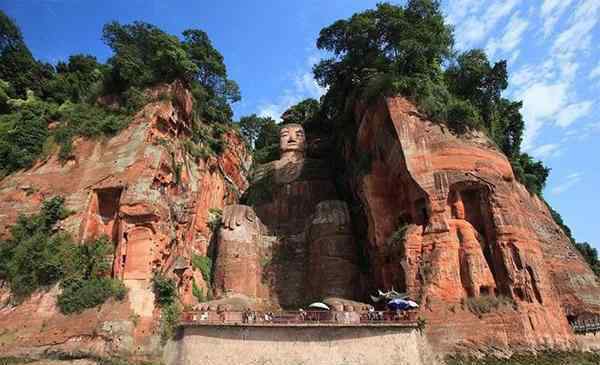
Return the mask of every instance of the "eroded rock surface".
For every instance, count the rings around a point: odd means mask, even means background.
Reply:
[[[28,170],[19,172],[0,181],[0,232],[6,236],[8,226],[15,222],[17,215],[37,212],[43,199],[58,195],[66,197],[66,207],[74,213],[60,224],[80,243],[106,234],[112,240],[116,248],[111,276],[122,279],[129,290],[126,302],[108,302],[99,309],[90,309],[79,315],[65,316],[59,313],[54,301],[56,293],[39,294],[19,306],[6,305],[0,311],[0,354],[36,352],[38,348],[76,346],[92,354],[152,354],[160,351],[157,334],[159,311],[156,307],[150,281],[155,271],[165,272],[176,280],[183,305],[193,305],[197,303],[192,290],[194,284],[208,294],[210,283],[205,282],[201,273],[190,264],[192,255],[206,256],[213,232],[209,226],[209,209],[221,209],[227,204],[234,203],[247,186],[245,171],[251,161],[243,143],[237,134],[228,131],[223,137],[225,149],[221,155],[199,160],[188,154],[182,143],[190,133],[192,96],[179,82],[148,91],[157,94],[171,93],[172,97],[146,105],[135,117],[130,126],[113,138],[103,141],[79,139],[75,142],[74,159],[62,164],[55,154]]]
[[[356,257],[357,248],[352,236],[351,223],[346,202],[338,200],[330,168],[325,160],[305,157],[305,137],[303,128],[298,125],[287,125],[282,128],[280,142],[281,158],[258,168],[251,185],[246,193],[245,200],[249,205],[227,206],[224,211],[224,224],[219,233],[215,277],[215,292],[220,297],[239,294],[258,299],[258,303],[265,307],[297,308],[313,300],[319,300],[327,296],[336,296],[353,299],[358,295]]]
[[[359,127],[357,152],[370,155],[372,165],[364,175],[359,177],[356,192],[362,201],[369,224],[367,235],[375,286],[405,291],[424,304],[421,313],[429,322],[428,333],[438,346],[500,347],[513,346],[533,347],[551,344],[556,347],[572,345],[574,338],[567,322],[567,314],[599,310],[600,289],[593,273],[552,219],[546,206],[538,197],[530,195],[515,178],[508,160],[484,135],[476,133],[458,138],[441,125],[432,123],[420,115],[411,103],[401,98],[388,98],[369,108],[357,108],[356,116]],[[511,303],[478,315],[467,309],[479,303],[496,303],[506,300]],[[391,238],[399,228],[402,232],[402,250],[390,250]]]
[[[170,92],[175,97],[147,105],[125,131],[107,141],[76,140],[73,159],[63,165],[54,154],[30,169],[0,180],[0,234],[5,235],[18,214],[36,212],[44,199],[62,194],[73,213],[60,224],[81,243],[104,234],[111,238],[116,247],[112,275],[123,280],[129,289],[127,301],[108,303],[77,315],[63,316],[55,306],[57,288],[37,294],[22,305],[0,307],[0,354],[40,353],[51,350],[97,354],[149,355],[160,348],[156,334],[159,313],[149,283],[155,270],[167,273],[176,280],[183,305],[198,306],[193,287],[213,295],[214,301],[200,305],[209,308],[231,306],[240,310],[247,307],[296,308],[313,300],[330,300],[333,306],[359,307],[375,289],[405,291],[422,305],[419,315],[427,320],[426,332],[436,350],[571,347],[575,340],[566,318],[600,311],[600,287],[592,271],[553,220],[544,202],[529,193],[515,178],[508,160],[482,133],[458,137],[439,124],[427,120],[404,98],[389,98],[355,110],[357,134],[349,137],[342,151],[332,151],[325,139],[308,140],[306,144],[321,152],[307,155],[298,125],[282,134],[282,159],[255,168],[249,185],[247,178],[251,160],[238,134],[226,132],[224,153],[199,160],[186,153],[181,143],[189,133],[192,106],[190,93],[178,84],[158,86],[156,93]],[[206,282],[202,273],[190,263],[193,255],[214,257],[213,283]],[[335,152],[345,156],[347,175],[336,177],[329,155]],[[223,224],[218,228],[214,217],[220,208],[223,212]]]

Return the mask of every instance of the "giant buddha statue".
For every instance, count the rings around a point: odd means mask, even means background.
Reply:
[[[331,297],[354,299],[358,276],[356,244],[353,239],[348,208],[345,202],[338,199],[330,168],[323,159],[306,157],[306,138],[304,128],[298,124],[286,124],[280,129],[280,159],[257,167],[251,179],[252,183],[242,200],[247,204],[226,206],[223,211],[223,224],[218,234],[214,287],[218,297],[241,295],[254,299],[259,303],[286,308],[295,308],[310,301]]]

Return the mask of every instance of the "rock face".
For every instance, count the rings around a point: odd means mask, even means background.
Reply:
[[[453,348],[457,346],[532,347],[543,345],[568,346],[574,341],[566,316],[599,309],[600,289],[593,273],[552,219],[545,204],[516,181],[509,162],[483,135],[475,134],[459,139],[443,127],[424,119],[409,102],[401,98],[388,98],[368,108],[356,108],[356,122],[359,127],[356,152],[370,156],[370,167],[360,176],[356,176],[355,193],[362,203],[368,222],[367,236],[374,287],[406,291],[424,304],[421,313],[428,321],[428,334],[438,347]],[[492,311],[480,308],[486,304],[500,306]],[[401,249],[396,249],[398,239],[393,232],[399,232]],[[511,304],[502,307],[503,300]]]
[[[182,146],[183,138],[189,134],[192,108],[192,95],[178,82],[168,85],[162,85],[150,91],[159,94],[169,93],[173,98],[148,104],[138,113],[129,127],[113,138],[106,141],[77,140],[75,144],[74,159],[62,164],[54,155],[30,169],[10,176],[0,182],[0,227],[6,236],[8,226],[16,220],[17,215],[36,212],[44,198],[60,195],[66,198],[66,207],[74,213],[61,223],[80,243],[106,234],[116,244],[112,275],[123,280],[128,289],[128,300],[124,303],[117,302],[104,304],[100,311],[93,309],[78,315],[66,317],[58,313],[51,294],[44,294],[16,307],[6,306],[0,310],[0,354],[35,351],[30,347],[42,347],[73,342],[93,353],[110,353],[110,344],[116,340],[109,335],[103,336],[98,328],[111,327],[110,322],[121,321],[124,335],[129,341],[117,351],[124,354],[148,354],[159,349],[156,335],[159,312],[155,307],[151,284],[154,270],[164,272],[176,279],[183,304],[192,305],[196,302],[191,292],[194,283],[207,294],[210,283],[205,282],[201,273],[191,265],[191,254],[203,256],[207,254],[213,231],[208,227],[209,208],[222,209],[226,204],[233,203],[247,186],[245,171],[251,161],[243,143],[238,135],[228,132],[223,136],[225,149],[221,155],[204,160],[192,158]],[[17,318],[23,318],[24,326]]]
[[[353,239],[350,219],[346,202],[338,200],[330,168],[324,160],[304,157],[304,132],[301,126],[289,125],[281,129],[281,159],[259,167],[244,199],[251,205],[236,205],[226,207],[224,211],[224,224],[219,233],[215,274],[215,289],[217,297],[225,297],[240,294],[257,300],[259,306],[271,307],[296,308],[328,296],[354,298],[358,292],[355,284],[358,274],[356,263],[357,246]],[[293,140],[288,136],[298,134]],[[289,141],[293,147],[286,148]]]
[[[0,180],[0,235],[5,236],[19,214],[35,213],[44,199],[62,194],[73,213],[60,224],[81,243],[104,234],[110,237],[116,246],[112,275],[123,280],[129,291],[125,302],[110,302],[77,315],[63,316],[54,304],[58,288],[38,293],[22,305],[0,307],[0,353],[4,355],[76,350],[100,356],[108,354],[137,355],[152,354],[160,348],[156,335],[159,316],[151,289],[152,274],[158,270],[175,278],[183,305],[197,305],[194,287],[219,299],[207,305],[231,304],[292,308],[329,297],[366,302],[375,289],[405,291],[422,305],[419,315],[427,320],[426,333],[437,350],[557,347],[570,347],[576,342],[567,321],[568,317],[600,312],[600,287],[593,273],[554,221],[543,201],[529,193],[515,178],[508,160],[484,135],[475,133],[459,137],[420,115],[411,103],[401,98],[385,98],[370,106],[355,107],[356,134],[348,137],[339,153],[344,156],[347,175],[335,177],[327,144],[315,139],[306,142],[315,149],[305,155],[303,130],[298,125],[282,134],[282,159],[254,169],[250,185],[247,179],[251,159],[237,133],[224,133],[224,153],[204,159],[191,158],[183,143],[191,129],[192,95],[177,82],[149,91],[159,95],[170,92],[172,98],[148,104],[125,131],[106,141],[77,140],[73,159],[63,164],[53,155],[29,169]],[[213,282],[209,283],[191,262],[193,255],[214,257]],[[223,210],[223,223],[214,236],[217,211]],[[0,299],[3,304],[8,294],[0,291]]]

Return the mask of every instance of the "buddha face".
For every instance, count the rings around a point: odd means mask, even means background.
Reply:
[[[280,135],[280,148],[281,152],[296,151],[303,152],[305,148],[305,135],[304,130],[302,126],[298,124],[288,124],[281,128]]]

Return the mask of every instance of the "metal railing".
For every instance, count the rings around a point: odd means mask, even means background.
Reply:
[[[576,320],[570,323],[571,326],[574,332],[578,334],[595,333],[600,332],[600,316],[596,316],[596,317],[585,319]]]
[[[390,311],[356,312],[338,311],[281,311],[273,312],[251,311],[189,311],[183,312],[180,320],[181,324],[222,325],[259,325],[263,326],[292,325],[360,325],[367,324],[376,325],[403,324],[408,326],[416,324],[416,310],[398,312]]]

